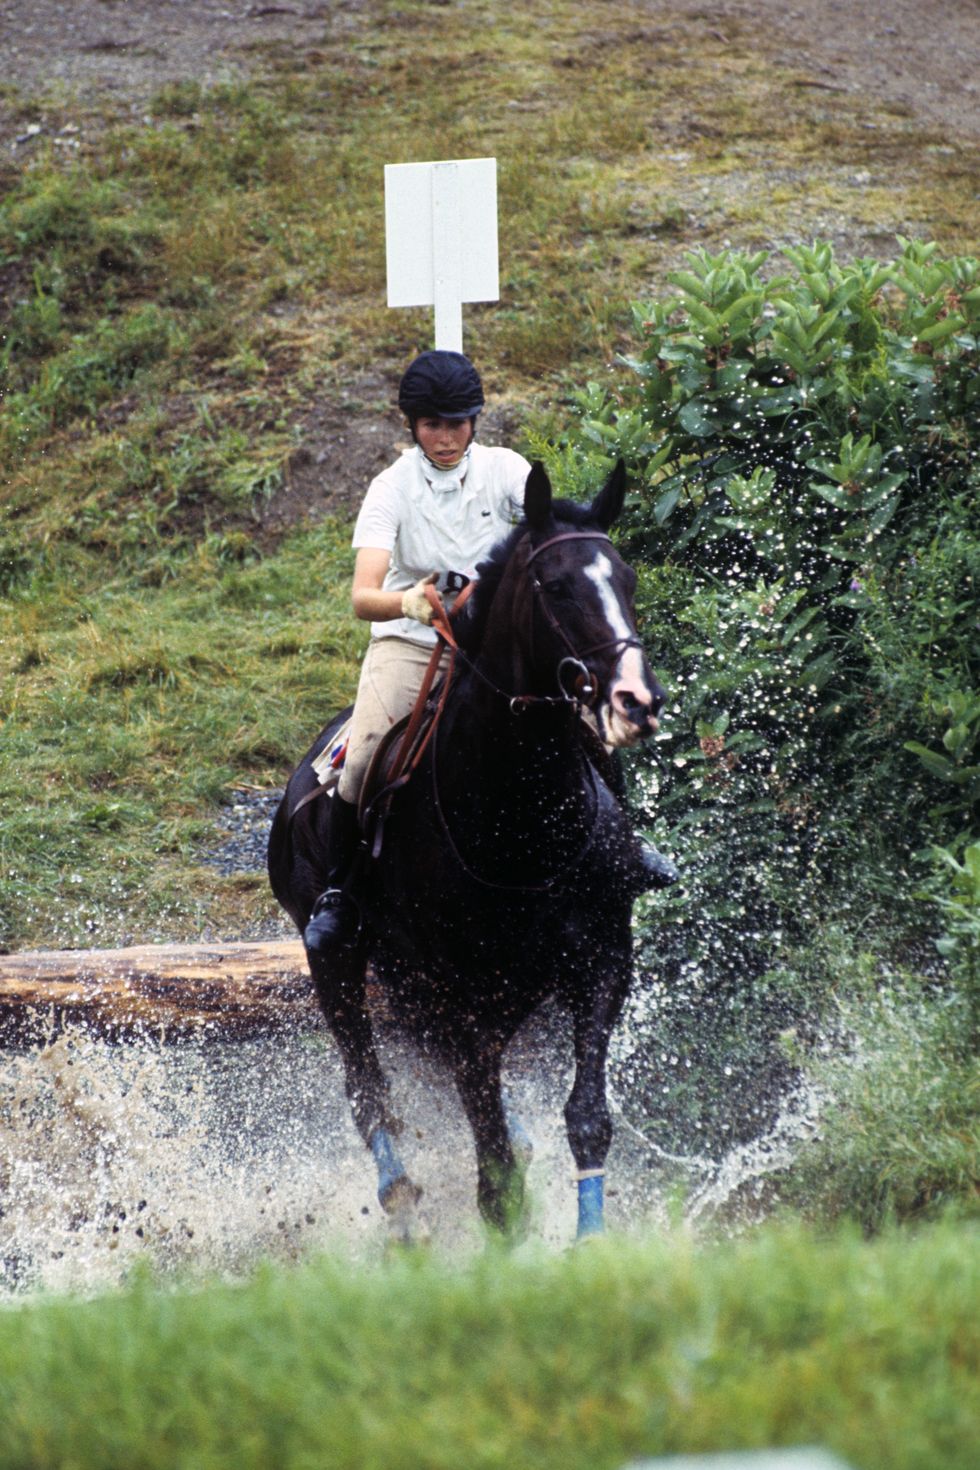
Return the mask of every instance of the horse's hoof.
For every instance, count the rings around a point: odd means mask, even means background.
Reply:
[[[534,1145],[520,1117],[513,1107],[509,1093],[505,1088],[502,1097],[507,1133],[516,1164],[525,1172],[532,1161],[534,1152]]]
[[[520,1121],[512,1116],[507,1116],[509,1138],[516,1165],[525,1173],[533,1160],[534,1152],[533,1142]]]
[[[382,1201],[382,1206],[388,1218],[388,1250],[424,1247],[431,1241],[429,1228],[418,1212],[418,1204],[423,1192],[407,1175],[402,1175],[389,1186]]]

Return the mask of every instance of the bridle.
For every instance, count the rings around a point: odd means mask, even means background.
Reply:
[[[536,602],[551,629],[570,652],[558,663],[557,676],[560,696],[515,695],[498,687],[458,646],[449,617],[434,586],[425,590],[434,612],[433,625],[439,637],[419,698],[400,742],[386,784],[369,805],[377,810],[377,824],[372,851],[378,856],[387,800],[410,779],[431,740],[433,756],[431,767],[433,805],[449,847],[462,870],[480,885],[497,891],[546,893],[554,889],[582,860],[591,847],[597,830],[600,807],[591,763],[586,764],[592,801],[592,815],[583,845],[561,868],[537,884],[501,884],[481,877],[466,862],[456,844],[440,800],[437,770],[437,732],[451,687],[457,658],[493,692],[508,700],[512,713],[530,706],[565,705],[580,715],[584,703],[591,707],[598,695],[595,680],[584,659],[596,652],[609,648],[642,646],[637,637],[604,640],[576,651],[547,601],[547,593],[534,572],[529,573]],[[598,540],[611,545],[611,539],[601,531],[571,530],[550,537],[529,552],[524,564],[527,570],[540,554],[559,543],[574,540]],[[427,730],[416,743],[443,648],[450,650],[450,662]],[[579,687],[571,692],[563,684],[563,670],[577,670]],[[469,583],[455,603],[459,609],[475,584]]]
[[[550,628],[569,651],[558,663],[557,680],[561,693],[558,697],[541,695],[510,695],[499,689],[473,664],[465,659],[471,671],[509,700],[512,712],[530,705],[553,704],[571,705],[580,715],[582,704],[594,704],[598,694],[595,679],[584,660],[590,655],[604,649],[629,646],[642,646],[636,637],[603,640],[581,650],[575,649],[548,602],[546,590],[530,566],[539,555],[559,543],[574,540],[597,540],[611,544],[610,538],[601,531],[574,530],[559,533],[549,538],[530,551],[523,566],[529,570],[536,606],[541,609]],[[458,865],[469,878],[485,888],[499,892],[526,893],[551,893],[577,868],[593,845],[598,828],[600,809],[594,771],[589,761],[585,767],[588,779],[592,810],[585,837],[577,850],[556,870],[538,883],[518,884],[499,883],[481,876],[467,863],[457,845],[440,799],[437,769],[437,739],[433,746],[433,759],[431,766],[433,804],[443,833]],[[567,668],[578,672],[578,687],[573,691],[566,689],[562,675]],[[534,624],[532,619],[531,637],[533,642]]]
[[[426,590],[435,615],[433,625],[440,639],[440,650],[447,646],[451,652],[450,672],[444,684],[445,692],[454,663],[457,659],[490,690],[508,701],[511,711],[515,713],[533,706],[552,705],[572,706],[579,714],[583,706],[593,707],[598,697],[597,683],[594,674],[585,661],[592,654],[609,649],[643,648],[641,640],[636,637],[614,638],[597,642],[583,649],[576,649],[549,604],[544,586],[535,573],[530,571],[530,582],[535,601],[550,629],[569,652],[557,664],[556,675],[560,695],[515,694],[500,687],[478,665],[460,649],[452,632],[450,620],[435,589]],[[558,533],[531,549],[524,562],[524,569],[530,569],[532,563],[539,555],[557,544],[573,540],[593,540],[612,545],[611,538],[602,531],[573,530]],[[470,582],[458,600],[453,611],[458,610],[476,584]],[[576,675],[576,687],[569,689],[563,681],[567,670]],[[531,640],[533,645],[535,625],[531,620]]]
[[[592,654],[610,649],[621,650],[631,647],[642,648],[641,641],[635,637],[602,640],[583,649],[575,649],[548,602],[546,590],[537,575],[531,572],[531,584],[537,603],[551,630],[568,650],[568,654],[559,661],[556,678],[561,694],[559,701],[592,707],[598,696],[598,690],[593,672],[585,661]],[[573,540],[593,540],[612,545],[611,538],[601,531],[573,530],[557,533],[531,550],[525,561],[525,568],[530,569],[532,563],[539,555],[557,544]],[[567,690],[562,678],[567,669],[577,674],[576,685],[573,691]],[[546,696],[525,696],[524,701],[542,700]]]

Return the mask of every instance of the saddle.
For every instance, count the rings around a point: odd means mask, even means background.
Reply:
[[[429,702],[423,708],[413,734],[408,733],[417,712],[412,712],[396,722],[378,743],[366,772],[358,807],[359,819],[362,835],[373,859],[378,858],[382,846],[384,825],[394,796],[411,778],[434,729],[438,710],[437,704]]]

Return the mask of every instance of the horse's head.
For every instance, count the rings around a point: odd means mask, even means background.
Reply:
[[[529,654],[536,669],[556,680],[560,691],[593,707],[603,741],[615,747],[628,747],[655,733],[666,696],[649,663],[638,635],[633,600],[636,576],[609,540],[608,531],[621,511],[625,493],[625,471],[620,461],[589,508],[554,503],[548,475],[539,463],[532,468],[525,487],[525,514],[530,540],[526,563],[533,593]]]

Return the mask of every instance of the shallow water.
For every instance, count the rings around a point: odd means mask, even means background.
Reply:
[[[351,1122],[337,1050],[326,1030],[232,1042],[211,1037],[167,1044],[152,1036],[120,1045],[74,1029],[43,1046],[0,1058],[0,1296],[36,1290],[90,1292],[115,1286],[142,1260],[161,1276],[237,1275],[261,1258],[296,1259],[319,1249],[339,1249],[365,1261],[379,1260],[387,1244],[387,1221],[377,1202],[375,1169]],[[476,1211],[473,1143],[451,1082],[437,1065],[420,1057],[395,1035],[381,1041],[396,1108],[406,1123],[400,1145],[408,1170],[424,1191],[420,1212],[434,1249],[457,1257],[481,1248],[484,1239]],[[505,1075],[512,1101],[535,1145],[530,1171],[531,1241],[559,1250],[573,1241],[577,1199],[561,1110],[572,1081],[570,1037],[562,1018],[550,1012],[526,1028],[511,1048]],[[621,1115],[607,1166],[608,1225],[628,1233],[665,1225],[668,1202],[682,1184],[702,1220],[715,1206],[710,1190],[727,1197],[756,1166],[759,1158],[720,1161],[669,1159]]]

